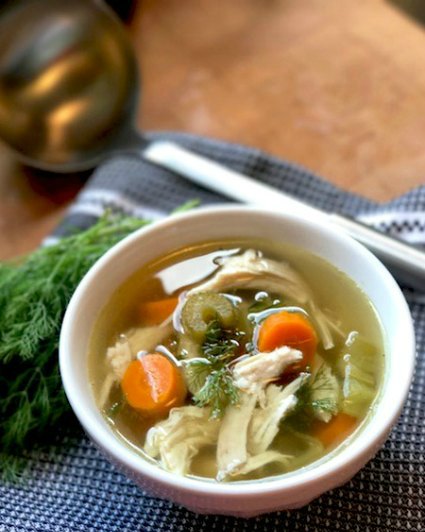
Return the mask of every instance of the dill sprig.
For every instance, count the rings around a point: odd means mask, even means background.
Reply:
[[[219,321],[216,319],[210,322],[207,329],[205,339],[202,346],[202,350],[205,356],[210,360],[223,362],[234,357],[235,351],[239,346],[237,340],[233,337],[238,335],[237,331],[229,331],[222,328]]]
[[[204,384],[194,398],[197,405],[201,407],[206,406],[211,406],[211,417],[216,418],[221,417],[229,404],[237,404],[239,397],[238,390],[235,385],[230,371],[228,367],[221,367],[220,369],[214,370],[207,376]]]
[[[306,430],[315,419],[328,420],[338,412],[338,397],[339,391],[338,384],[328,364],[322,363],[316,373],[308,378],[297,393],[298,403],[290,418],[295,422],[298,427],[302,426]]]
[[[201,348],[205,358],[195,359],[188,366],[192,389],[197,390],[193,397],[194,403],[201,407],[211,406],[211,417],[216,418],[221,417],[229,404],[237,404],[239,397],[228,363],[235,357],[235,352],[239,345],[235,337],[239,336],[238,331],[229,331],[222,328],[219,320],[213,320],[208,324],[205,339]]]
[[[63,238],[56,244],[41,248],[19,262],[0,264],[0,474],[2,478],[15,479],[19,477],[24,463],[21,459],[22,453],[44,442],[49,429],[59,422],[70,409],[62,387],[58,367],[57,353],[60,327],[66,307],[78,283],[94,262],[116,243],[129,234],[147,223],[138,219],[107,214],[88,230]]]
[[[187,201],[173,210],[171,214],[173,214],[184,213],[197,207],[201,204],[201,203],[200,199],[194,198],[196,199],[191,199]]]
[[[309,398],[309,406],[317,412],[323,412],[332,415],[336,414],[338,409],[338,386],[335,378],[329,366],[324,363],[322,363],[311,381],[310,385],[307,385]]]

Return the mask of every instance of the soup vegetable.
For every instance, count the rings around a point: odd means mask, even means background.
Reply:
[[[378,393],[383,371],[383,343],[380,325],[372,305],[364,294],[349,278],[322,259],[295,248],[263,242],[236,241],[204,244],[178,251],[149,264],[130,278],[116,293],[100,315],[92,335],[89,357],[90,376],[99,407],[115,431],[147,459],[174,473],[224,481],[257,479],[289,472],[314,462],[344,443],[365,420]]]

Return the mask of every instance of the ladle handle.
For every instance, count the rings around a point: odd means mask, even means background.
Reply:
[[[382,261],[398,280],[414,288],[425,292],[425,253],[416,248],[397,239],[388,236],[372,228],[353,219],[334,214],[327,214],[287,195],[270,186],[257,181],[227,168],[220,164],[166,141],[154,141],[144,149],[143,154],[146,159],[152,162],[175,172],[195,183],[231,198],[246,203],[271,208],[277,208],[302,215],[310,219],[332,223],[364,245]]]

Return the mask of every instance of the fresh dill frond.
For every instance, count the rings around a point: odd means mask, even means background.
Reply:
[[[333,386],[330,380],[330,376],[332,373],[330,366],[322,361],[322,363],[314,374],[310,384],[311,389],[317,391],[333,391]]]
[[[230,404],[237,404],[239,399],[238,390],[235,385],[230,371],[228,367],[221,367],[220,369],[214,370],[208,375],[202,387],[194,397],[195,402],[199,407],[210,406],[211,408],[211,418],[218,418],[222,416],[226,408]]]
[[[17,455],[8,452],[6,453],[0,452],[0,463],[1,479],[6,482],[8,482],[16,484],[22,481],[25,474],[25,470],[28,464],[27,457],[21,454]]]
[[[339,384],[330,367],[326,364],[322,363],[318,370],[306,382],[297,393],[298,403],[295,414],[306,422],[308,419],[317,418],[323,421],[327,421],[338,412],[339,398]]]
[[[310,403],[311,408],[316,411],[319,411],[333,415],[336,414],[337,410],[337,406],[335,402],[330,398],[323,398],[325,399],[313,400]]]
[[[235,351],[240,346],[236,338],[241,334],[237,331],[230,331],[222,328],[219,321],[215,319],[209,322],[202,348],[203,358],[199,358],[189,362],[185,370],[189,389],[193,395],[193,402],[201,407],[206,406],[211,406],[211,416],[215,418],[222,416],[228,404],[237,404],[239,396],[231,372],[228,367],[228,363],[235,357]]]
[[[61,239],[57,244],[41,248],[19,262],[0,264],[0,430],[1,478],[14,478],[18,476],[23,462],[18,458],[26,448],[35,447],[45,440],[45,434],[70,411],[62,386],[58,368],[57,352],[60,328],[66,307],[78,283],[91,266],[111,247],[130,233],[146,224],[144,220],[113,215],[106,215],[88,230]]]
[[[187,364],[184,365],[184,370],[187,387],[190,393],[194,396],[197,394],[204,385],[207,378],[213,370],[212,364],[208,359],[204,358],[194,358],[196,359],[189,360]]]
[[[202,350],[207,359],[214,361],[218,358],[223,361],[233,357],[237,348],[240,346],[234,336],[238,336],[238,331],[228,331],[222,328],[219,320],[216,319],[211,321],[208,325],[204,341],[202,346]]]
[[[173,210],[171,214],[183,213],[193,209],[199,206],[201,202],[200,199],[192,199],[187,201]]]

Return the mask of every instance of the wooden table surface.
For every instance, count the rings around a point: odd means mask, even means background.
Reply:
[[[307,166],[340,186],[377,200],[386,200],[425,182],[425,30],[383,0],[261,0],[144,0],[137,3],[129,27],[143,73],[144,85],[138,123],[146,129],[181,130],[248,144]],[[55,225],[87,176],[49,176],[22,168],[4,146],[0,146],[0,258],[7,258],[32,250]]]

